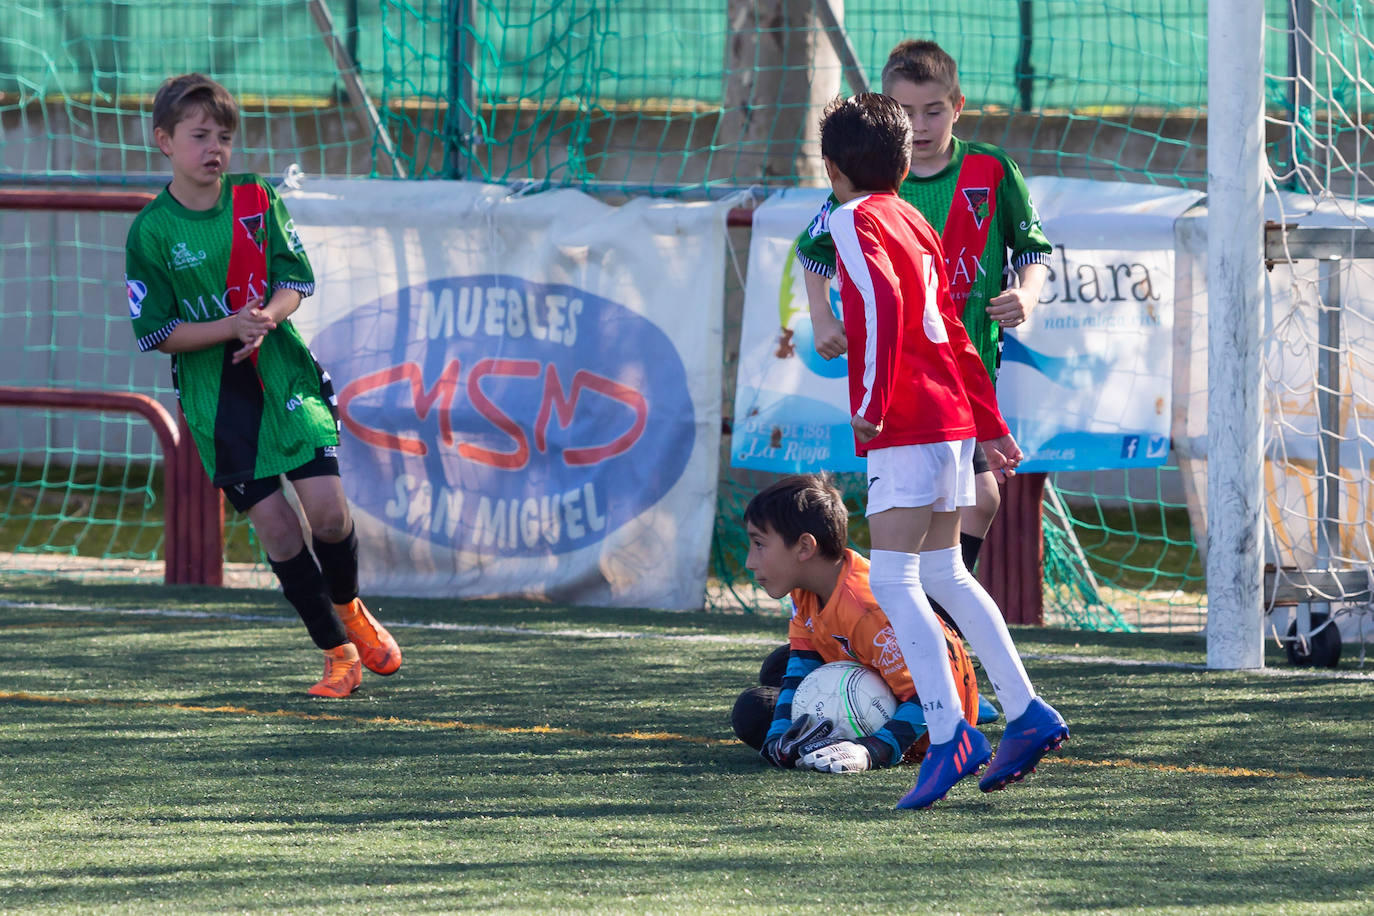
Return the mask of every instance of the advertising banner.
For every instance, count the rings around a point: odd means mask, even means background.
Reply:
[[[363,588],[377,593],[437,596],[529,596],[582,604],[686,608],[701,607],[714,514],[719,449],[725,207],[643,200],[612,208],[574,190],[513,197],[505,187],[456,182],[316,181],[284,195],[315,270],[318,286],[293,319],[333,381],[341,423],[340,472],[358,524]]]
[[[802,270],[791,250],[798,234],[806,228],[829,194],[825,189],[786,190],[767,199],[754,213],[743,317],[730,458],[731,466],[795,474],[815,470],[862,471],[864,461],[855,456],[848,397],[846,357],[825,361],[815,350]],[[838,291],[831,283],[831,304],[834,314],[840,315]]]
[[[997,389],[1000,407],[1025,456],[1022,472],[1111,469],[1166,464],[1170,448],[1174,298],[1174,222],[1202,196],[1197,192],[1140,185],[1057,178],[1036,178],[1027,182],[1047,236],[1054,246],[1046,283],[1028,323],[1006,332]]]

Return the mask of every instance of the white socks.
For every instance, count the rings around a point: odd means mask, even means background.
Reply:
[[[1007,721],[1012,721],[1024,713],[1035,694],[1002,615],[995,603],[964,565],[959,546],[946,549],[926,551],[920,555],[920,583],[931,598],[938,602],[955,621],[986,670]],[[874,588],[874,594],[886,611],[887,606]]]
[[[874,549],[871,553],[870,588],[889,620],[910,672],[922,706],[931,743],[941,744],[952,740],[963,713],[955,681],[950,667],[943,630],[922,589],[922,555]]]

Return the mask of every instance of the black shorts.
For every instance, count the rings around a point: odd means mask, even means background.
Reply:
[[[222,488],[226,498],[239,513],[244,513],[282,487],[281,475],[271,477],[256,479]],[[334,453],[336,447],[322,447],[317,449],[315,458],[283,475],[290,481],[325,476],[340,476],[338,461]]]
[[[990,471],[988,459],[984,450],[981,446],[975,442],[975,447],[973,452],[972,463],[975,475],[988,472]]]

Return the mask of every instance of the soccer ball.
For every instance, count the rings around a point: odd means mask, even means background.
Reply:
[[[796,689],[792,704],[793,721],[805,714],[831,719],[836,725],[831,737],[852,739],[873,734],[891,718],[898,704],[891,690],[878,672],[857,662],[842,661],[825,664],[808,674]]]

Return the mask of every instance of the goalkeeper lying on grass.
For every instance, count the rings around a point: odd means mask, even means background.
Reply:
[[[791,597],[794,611],[789,625],[789,643],[769,656],[760,673],[761,686],[745,690],[736,701],[731,722],[738,737],[774,765],[837,773],[860,772],[904,761],[919,763],[929,743],[921,705],[889,621],[869,591],[869,561],[846,546],[848,513],[840,494],[824,476],[804,475],[786,477],[754,496],[744,514],[750,545],[746,566],[772,598]],[[855,660],[879,672],[900,702],[891,719],[873,735],[852,740],[830,738],[831,723],[803,716],[792,722],[792,695],[803,678],[824,663]],[[996,708],[979,698],[974,669],[960,639],[945,626],[949,660],[967,715],[985,722],[997,718]]]

